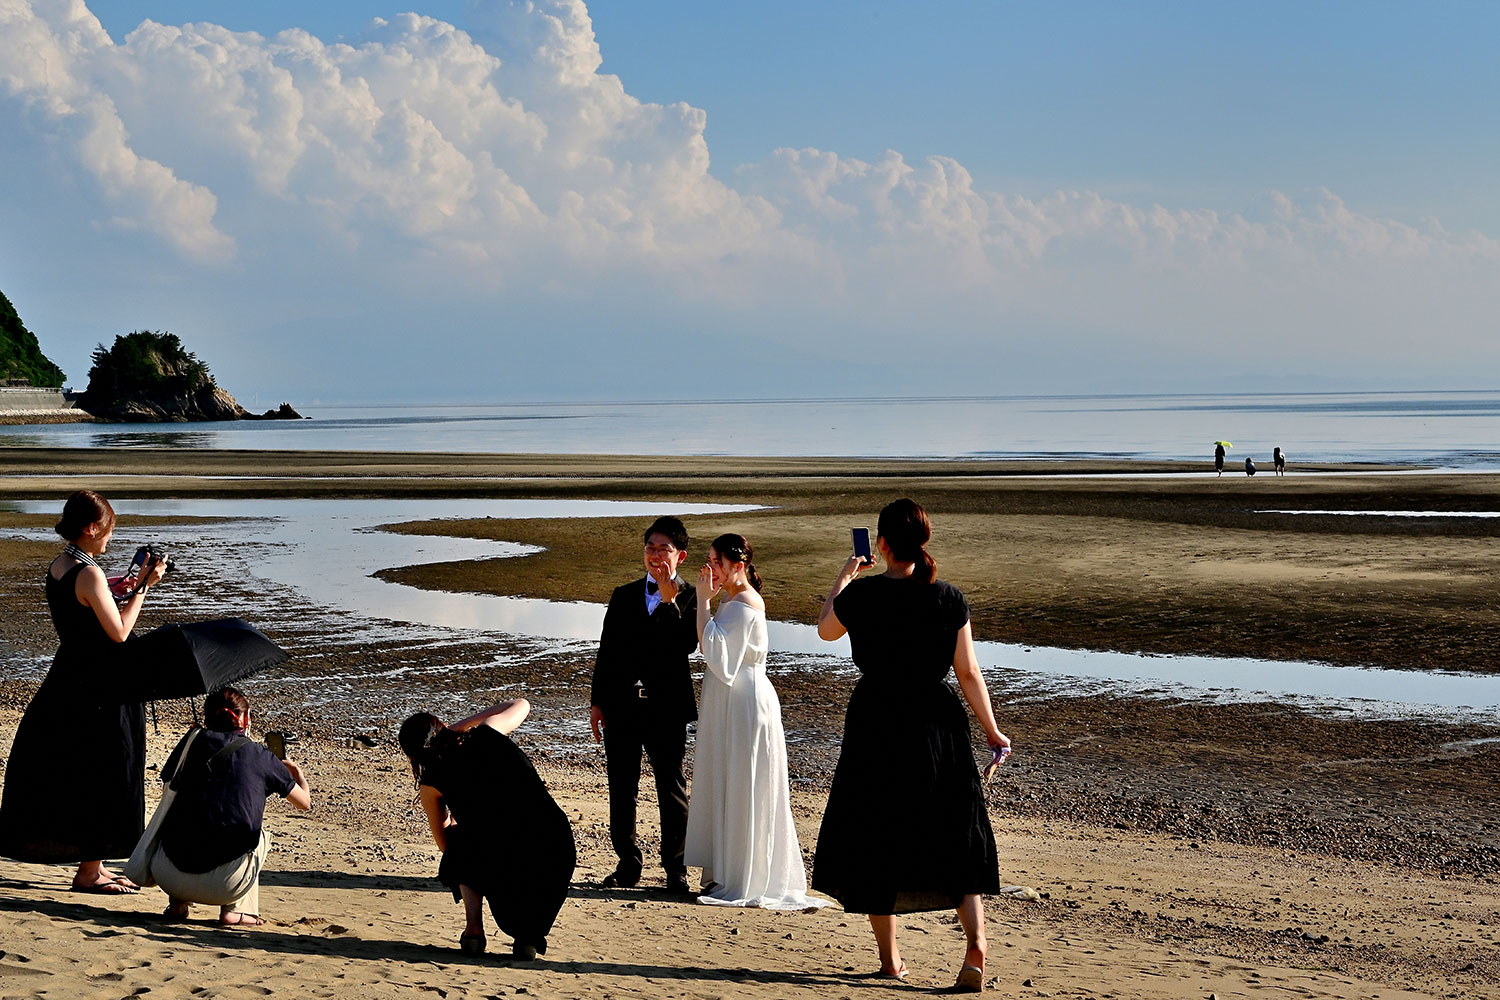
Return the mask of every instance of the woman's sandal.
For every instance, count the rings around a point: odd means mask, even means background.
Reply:
[[[899,968],[894,971],[886,971],[882,968],[875,974],[875,978],[902,981],[906,980],[909,971],[904,961]]]
[[[247,927],[262,926],[267,922],[258,915],[234,911],[227,913],[221,913],[218,921],[222,927]]]
[[[977,966],[969,965],[964,965],[959,973],[953,989],[955,992],[978,993],[983,991],[983,970]]]
[[[485,952],[487,945],[486,937],[483,933],[473,934],[465,932],[460,935],[459,944],[461,952],[467,955],[480,955]]]

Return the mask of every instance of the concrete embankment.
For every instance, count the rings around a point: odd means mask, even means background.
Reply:
[[[0,424],[66,422],[91,419],[86,412],[76,409],[61,389],[33,387],[0,387]]]

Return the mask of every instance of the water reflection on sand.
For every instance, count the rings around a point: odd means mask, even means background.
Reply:
[[[520,544],[471,539],[397,534],[376,530],[380,524],[431,518],[527,518],[650,517],[660,513],[705,514],[754,510],[754,505],[691,504],[636,501],[476,499],[381,500],[377,499],[223,499],[219,500],[123,500],[114,504],[122,514],[215,518],[212,522],[152,528],[153,536],[184,551],[184,564],[229,578],[244,575],[295,591],[309,602],[399,633],[403,622],[425,631],[432,628],[499,633],[576,650],[597,640],[604,610],[599,604],[424,591],[379,580],[371,575],[382,568],[446,561],[518,557],[536,550]],[[1133,693],[1227,701],[1288,700],[1319,709],[1382,717],[1500,719],[1500,676],[1349,668],[1312,663],[1068,650],[979,642],[980,662],[1009,690],[1041,695],[1061,693]],[[826,670],[850,670],[847,641],[823,643],[812,626],[774,621],[769,636],[778,658],[817,659]],[[31,513],[53,513],[54,503],[13,501],[4,508]],[[148,540],[143,538],[117,541],[117,548]]]

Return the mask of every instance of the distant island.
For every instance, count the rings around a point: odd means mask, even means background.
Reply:
[[[90,420],[141,422],[238,420],[245,419],[303,419],[288,402],[259,414],[247,411],[228,392],[218,386],[207,365],[184,347],[177,335],[166,332],[140,330],[118,336],[109,348],[101,343],[93,353],[87,389],[76,396],[64,391],[65,372],[42,353],[39,340],[24,324],[11,301],[0,292],[0,423],[36,423]]]
[[[207,365],[186,349],[176,335],[166,332],[141,330],[118,336],[109,348],[101,344],[94,350],[87,389],[75,399],[78,407],[96,417],[127,422],[206,421],[250,419],[301,419],[301,415],[287,403],[260,414],[248,412],[225,390],[218,386]]]

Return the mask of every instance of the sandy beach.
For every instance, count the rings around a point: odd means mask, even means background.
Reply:
[[[159,920],[161,893],[107,899],[66,893],[67,869],[4,862],[0,896],[0,996],[336,996],[354,987],[371,996],[879,996],[950,986],[963,943],[951,914],[914,915],[901,936],[912,979],[899,986],[868,978],[876,963],[866,923],[833,907],[812,915],[720,910],[671,900],[653,888],[609,894],[591,887],[610,868],[602,753],[578,734],[587,703],[588,654],[452,637],[394,647],[377,634],[343,634],[323,610],[279,594],[261,626],[296,654],[286,676],[249,682],[261,725],[297,729],[316,800],[308,815],[273,804],[267,822],[275,842],[262,892],[269,927],[243,932]],[[740,530],[754,541],[772,618],[809,622],[846,551],[848,525],[871,523],[885,499],[912,494],[932,510],[941,574],[967,592],[979,638],[1073,648],[1232,655],[1430,670],[1499,671],[1500,606],[1494,572],[1500,519],[1271,514],[1282,510],[1500,511],[1500,476],[1376,475],[1351,467],[1332,475],[1211,479],[1171,465],[421,455],[9,449],[0,452],[0,498],[58,500],[84,483],[112,497],[554,497],[755,503],[768,509],[687,520],[694,538]],[[1003,882],[1034,889],[1037,898],[988,901],[989,981],[999,997],[1500,997],[1500,810],[1494,794],[1500,721],[1396,721],[1313,715],[1290,705],[994,690],[999,721],[1020,749],[990,791]],[[460,910],[435,880],[436,863],[391,727],[416,701],[455,705],[522,689],[537,707],[519,737],[574,823],[581,864],[546,960],[525,967],[459,956]],[[606,518],[412,522],[390,530],[533,543],[546,551],[523,558],[388,567],[380,576],[420,588],[598,602],[639,567],[639,524]],[[792,665],[774,675],[787,714],[795,812],[809,862],[851,679]],[[55,544],[0,538],[0,644],[30,668],[0,680],[0,748],[5,748],[55,642],[36,581]],[[212,595],[164,599],[141,624],[242,599],[234,581],[214,580]],[[355,697],[308,698],[309,687],[330,675],[368,676]],[[159,766],[187,714],[166,704],[148,765]],[[0,512],[0,529],[49,527],[53,517]],[[380,679],[393,658],[405,667],[399,682]]]

